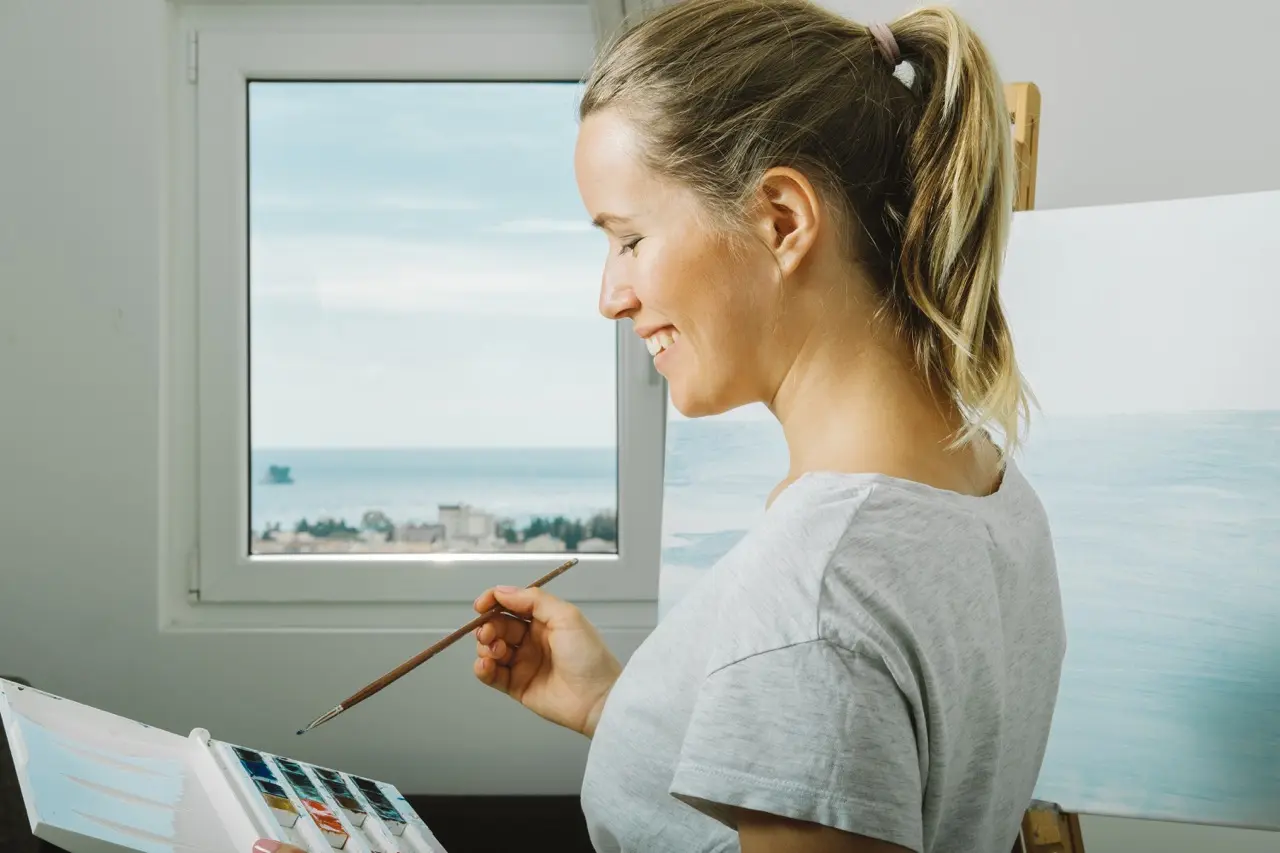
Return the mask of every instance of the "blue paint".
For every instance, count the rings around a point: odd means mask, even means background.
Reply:
[[[181,800],[185,783],[185,766],[180,760],[143,758],[105,753],[83,747],[67,748],[68,739],[20,716],[18,726],[29,757],[27,769],[32,795],[43,822],[66,831],[112,842],[145,853],[172,853],[174,844],[159,839],[172,839],[175,834],[176,809]],[[108,756],[117,763],[112,765],[88,755]]]
[[[284,799],[288,799],[288,793],[284,788],[275,782],[259,778],[251,779],[261,792]]]
[[[374,813],[383,820],[405,823],[404,819],[387,798],[377,783],[361,777],[350,776],[358,791],[362,794]]]
[[[379,818],[385,821],[395,821],[404,822],[404,818],[395,808],[388,803],[387,805],[374,804],[372,807]]]
[[[275,761],[284,776],[300,797],[316,801],[323,802],[321,795],[299,764],[288,759],[276,757]]]
[[[266,763],[241,759],[241,764],[249,774],[251,776],[271,781],[277,781],[276,777]]]

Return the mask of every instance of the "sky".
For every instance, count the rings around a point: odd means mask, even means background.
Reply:
[[[368,83],[255,82],[250,84],[250,345],[252,431],[254,447],[598,447],[615,445],[615,324],[597,314],[598,287],[608,240],[592,228],[573,179],[578,83]]]

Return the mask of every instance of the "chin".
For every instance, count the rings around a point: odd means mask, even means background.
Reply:
[[[682,416],[692,419],[719,415],[739,407],[745,403],[730,401],[722,395],[701,393],[689,388],[682,383],[669,383],[670,402]]]

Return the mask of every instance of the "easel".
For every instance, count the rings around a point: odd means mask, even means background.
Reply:
[[[1054,804],[1035,801],[1024,814],[1019,837],[1011,853],[1085,853],[1078,815],[1061,811]]]
[[[1040,117],[1040,91],[1034,83],[1012,83],[1005,86],[1006,103],[1010,114],[1017,175],[1017,188],[1015,196],[1014,211],[1034,209],[1038,155],[1038,144]]]
[[[1006,103],[1009,110],[1017,178],[1014,211],[1034,209],[1041,101],[1038,87],[1033,83],[1012,83],[1005,86]],[[1024,814],[1018,838],[1011,853],[1085,853],[1078,815],[1062,812],[1055,804],[1034,801]]]

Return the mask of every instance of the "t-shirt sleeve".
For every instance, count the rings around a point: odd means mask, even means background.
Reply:
[[[756,654],[711,672],[700,687],[669,791],[673,796],[734,829],[734,806],[807,821],[891,842],[919,852],[922,847],[922,771],[910,704],[880,659],[816,640]]]

